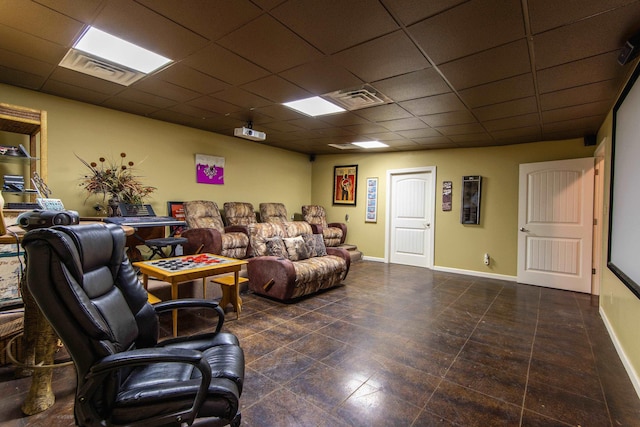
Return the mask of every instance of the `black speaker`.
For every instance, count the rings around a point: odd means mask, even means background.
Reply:
[[[592,146],[596,145],[596,138],[597,138],[595,134],[590,134],[592,135],[588,135],[584,136],[584,145],[587,146]]]
[[[314,162],[316,158],[316,155],[312,153],[312,154],[309,155],[309,160],[310,162]]]
[[[625,45],[621,49],[618,56],[618,62],[620,65],[624,65],[634,59],[640,52],[640,33],[638,33],[625,42]]]

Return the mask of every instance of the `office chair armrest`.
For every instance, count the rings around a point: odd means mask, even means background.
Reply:
[[[201,380],[191,408],[176,414],[165,414],[151,421],[157,422],[166,419],[171,422],[178,416],[190,425],[196,417],[207,395],[212,376],[210,365],[202,352],[190,349],[174,348],[170,349],[164,348],[146,348],[122,352],[107,356],[92,366],[86,378],[86,382],[78,393],[78,399],[85,403],[91,401],[93,394],[102,390],[106,379],[113,372],[122,368],[161,363],[186,363],[194,366],[201,374]],[[91,410],[83,404],[81,409],[83,413]]]
[[[153,307],[158,314],[171,310],[178,309],[185,309],[202,308],[215,311],[218,317],[218,321],[215,329],[215,333],[219,333],[224,323],[225,316],[224,311],[215,301],[201,299],[185,298],[175,300],[170,300],[154,304]]]

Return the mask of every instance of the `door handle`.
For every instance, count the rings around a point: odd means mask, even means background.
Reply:
[[[528,230],[523,227],[519,228],[519,231],[523,232],[527,232],[530,230]]]
[[[430,228],[431,224],[429,223],[424,223],[424,227],[425,229]]]

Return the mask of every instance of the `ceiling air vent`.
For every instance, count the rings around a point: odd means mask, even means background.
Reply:
[[[355,149],[360,148],[350,143],[346,143],[348,144],[329,144],[327,145],[341,150],[343,150]]]
[[[322,95],[323,97],[337,104],[350,111],[391,103],[392,100],[369,85],[364,85],[358,88],[341,90]]]
[[[66,68],[125,86],[129,86],[146,75],[146,74],[128,69],[124,67],[115,65],[109,62],[90,56],[85,53],[75,49],[71,49],[65,56],[59,65]]]

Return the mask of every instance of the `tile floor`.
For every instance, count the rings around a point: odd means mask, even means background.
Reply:
[[[244,308],[239,320],[228,314],[225,329],[238,335],[246,355],[245,389],[242,398],[242,426],[555,426],[640,426],[640,402],[622,366],[599,315],[597,297],[494,280],[436,272],[420,268],[363,261],[354,264],[343,286],[287,306],[249,294],[243,295]],[[57,403],[48,411],[27,418],[18,409],[28,389],[29,379],[14,379],[12,368],[0,368],[0,426],[73,426],[72,406],[75,378],[72,367],[57,369],[53,376]],[[180,332],[191,333],[207,320],[193,316],[180,319]],[[163,319],[166,333],[171,329],[169,319]]]

